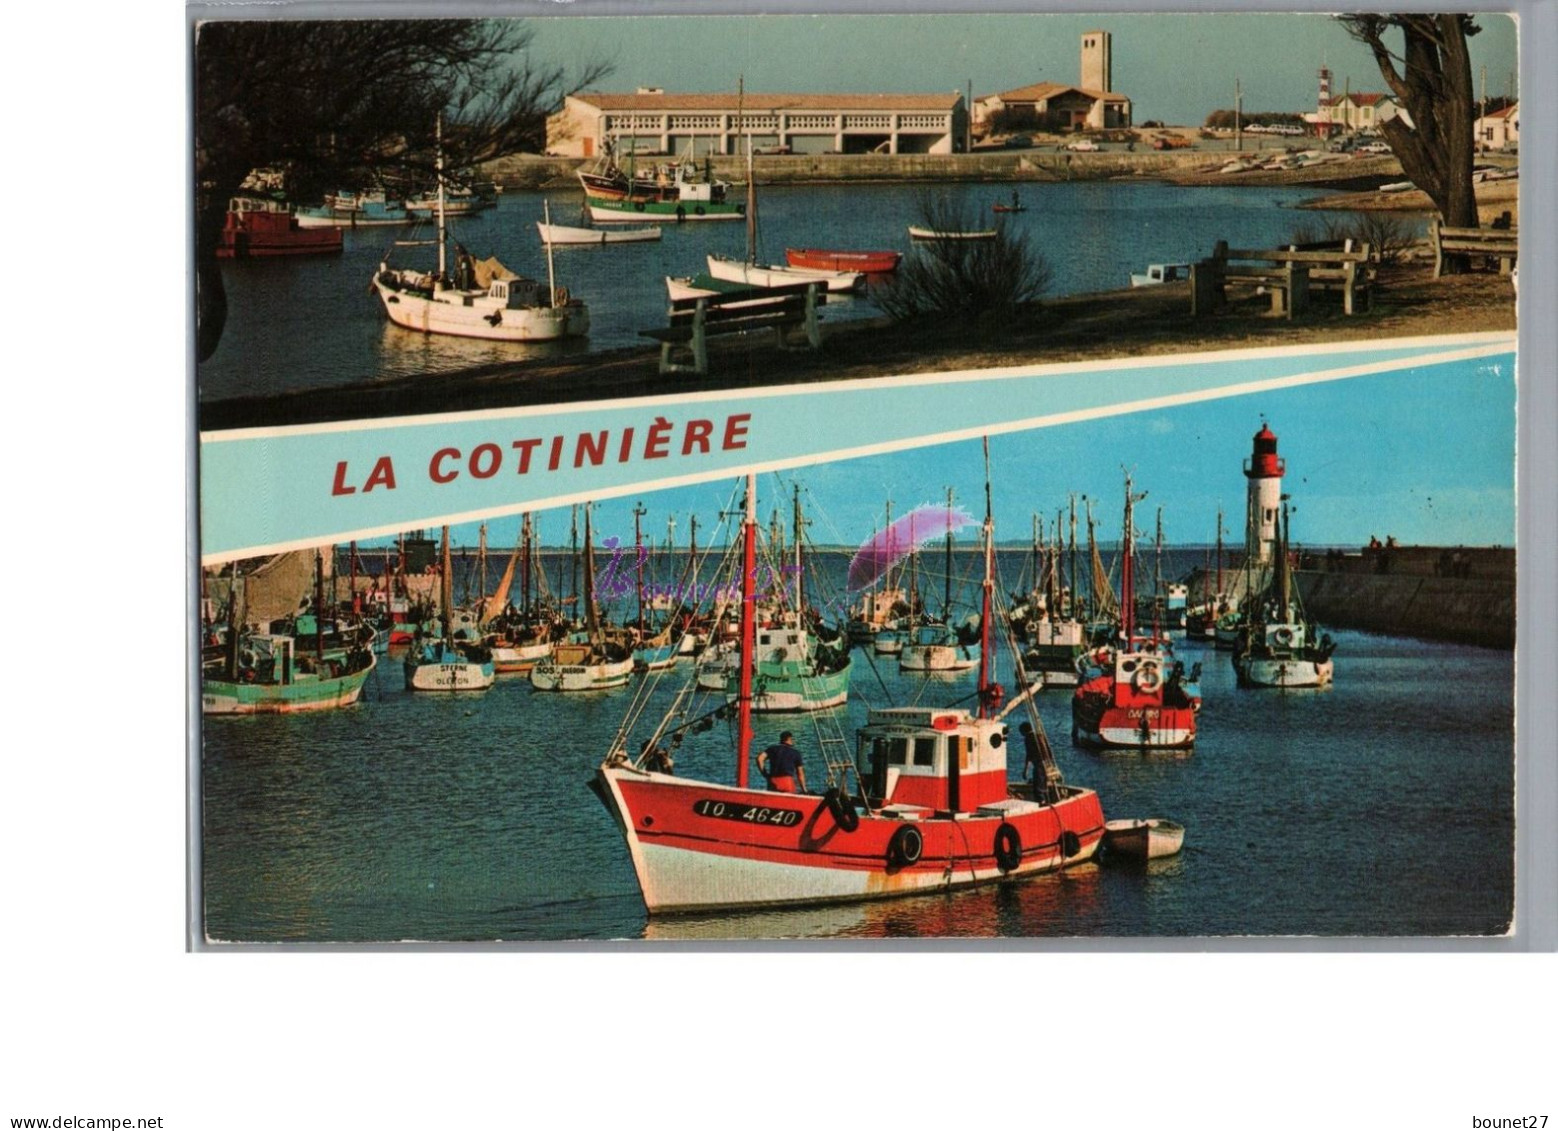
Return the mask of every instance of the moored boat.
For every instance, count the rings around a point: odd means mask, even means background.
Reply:
[[[202,666],[201,708],[204,715],[242,715],[304,712],[348,706],[358,701],[365,682],[377,663],[371,649],[363,648],[317,656],[298,654],[294,637],[253,633],[237,637],[232,666],[220,661]]]
[[[1165,263],[1163,264],[1149,264],[1145,273],[1131,273],[1131,287],[1151,286],[1187,280],[1190,276],[1190,263]]]
[[[1107,858],[1146,860],[1175,855],[1182,849],[1185,827],[1175,822],[1160,818],[1111,820],[1106,822],[1103,848]]]
[[[1234,649],[1233,661],[1239,686],[1292,689],[1328,687],[1334,680],[1333,641],[1305,618],[1292,578],[1288,554],[1289,509],[1284,501],[1271,583],[1266,591],[1250,602],[1248,619]]]
[[[551,656],[535,664],[530,671],[530,682],[537,691],[554,692],[583,692],[609,689],[627,684],[635,670],[632,649],[606,633],[596,604],[594,586],[595,565],[590,504],[584,504],[584,588],[585,628],[579,639],[570,639],[557,645]]]
[[[619,243],[655,241],[661,238],[662,231],[658,226],[630,229],[603,229],[572,227],[537,221],[537,227],[543,242],[550,245],[565,246],[588,246]]]
[[[979,241],[994,240],[998,234],[996,229],[941,231],[923,226],[909,225],[908,232],[912,239],[923,241]]]
[[[432,638],[416,637],[403,661],[406,690],[451,692],[484,691],[493,686],[496,680],[495,669],[489,648],[478,639],[456,639],[452,626],[452,570],[448,526],[442,528],[440,578],[440,633]]]
[[[301,227],[292,205],[268,197],[241,195],[231,199],[216,251],[217,257],[234,259],[339,253],[343,246],[343,235],[337,227],[318,229]]]
[[[786,248],[786,261],[790,268],[832,272],[857,272],[868,275],[890,273],[897,270],[902,258],[902,252],[882,250],[839,250],[808,248]]]

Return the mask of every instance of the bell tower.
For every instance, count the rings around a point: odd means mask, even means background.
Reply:
[[[1111,92],[1112,86],[1111,36],[1108,31],[1096,30],[1082,33],[1081,41],[1080,66],[1080,87],[1085,90],[1100,92]]]

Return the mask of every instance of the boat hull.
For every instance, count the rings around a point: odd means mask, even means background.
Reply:
[[[203,715],[247,715],[297,713],[338,708],[355,704],[360,697],[364,684],[375,665],[371,662],[365,669],[348,675],[329,679],[303,679],[284,685],[235,682],[203,679],[201,707]]]
[[[1103,815],[1095,792],[1072,787],[1056,805],[1021,804],[1015,809],[946,820],[905,821],[885,814],[863,814],[855,830],[843,832],[820,797],[742,789],[643,771],[621,765],[602,766],[592,784],[624,834],[646,905],[651,914],[874,900],[953,890],[993,881],[1021,879],[1092,860],[1103,840]],[[913,825],[923,839],[923,854],[911,865],[890,862],[889,846],[904,825]],[[1017,836],[1016,864],[1006,869],[996,860],[996,833],[1005,826]]]
[[[857,251],[817,249],[801,249],[786,249],[786,261],[791,268],[807,270],[838,272],[859,272],[865,274],[886,274],[897,270],[903,254],[896,251]]]
[[[958,645],[938,644],[932,645],[904,644],[899,653],[899,667],[901,671],[958,672],[972,670],[978,666],[980,658],[980,648]]]
[[[376,277],[373,284],[386,314],[394,325],[423,333],[501,341],[530,342],[556,340],[587,335],[590,323],[588,309],[581,303],[545,307],[499,308],[478,303],[469,306],[452,302],[435,301],[412,292],[392,288]]]
[[[838,671],[806,676],[793,669],[794,665],[774,665],[760,662],[754,675],[751,710],[755,713],[796,713],[823,710],[842,705],[848,698],[851,664]],[[732,674],[726,683],[727,701],[734,705],[738,699],[738,682]]]
[[[502,674],[508,674],[528,672],[537,663],[549,657],[552,653],[554,646],[553,642],[548,641],[540,643],[527,645],[497,645],[490,648],[495,672]]]
[[[537,220],[537,226],[543,242],[555,246],[593,246],[612,243],[656,241],[662,237],[660,227],[624,230],[591,229],[552,225]]]
[[[706,257],[709,274],[714,278],[753,287],[774,287],[806,283],[821,283],[831,292],[839,293],[857,290],[864,284],[864,276],[857,272],[798,271],[790,268],[757,265],[712,255]]]
[[[1191,707],[1135,706],[1099,705],[1086,695],[1073,699],[1073,737],[1093,746],[1127,749],[1184,748],[1194,745],[1196,734],[1195,710]]]
[[[556,692],[584,692],[609,689],[626,685],[634,672],[634,660],[630,657],[624,660],[595,664],[559,664],[548,662],[538,664],[530,670],[531,685],[539,691]]]
[[[1319,688],[1331,685],[1334,678],[1334,660],[1316,661],[1293,657],[1256,658],[1236,657],[1234,663],[1239,685],[1249,687],[1292,688]]]
[[[642,223],[648,220],[661,220],[679,223],[688,222],[743,220],[745,216],[745,205],[737,203],[706,203],[688,204],[677,201],[639,200],[607,200],[591,196],[586,200],[592,222],[601,223]]]
[[[493,663],[459,662],[420,662],[409,659],[404,662],[405,683],[407,690],[449,692],[483,691],[493,686],[496,677]]]
[[[1177,854],[1182,848],[1185,829],[1176,823],[1160,819],[1142,820],[1112,820],[1105,823],[1104,848],[1108,856],[1140,860],[1156,859]]]

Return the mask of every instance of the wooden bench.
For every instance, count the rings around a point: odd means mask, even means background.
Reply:
[[[816,309],[827,301],[825,282],[789,284],[780,287],[734,289],[696,297],[670,300],[667,327],[638,332],[661,343],[660,373],[690,372],[702,375],[708,372],[707,341],[709,337],[772,329],[779,349],[791,348],[786,334],[797,326],[804,329],[807,346],[820,349],[821,341]],[[677,354],[690,355],[691,360],[677,360]]]
[[[1223,240],[1214,245],[1213,255],[1192,266],[1192,314],[1198,316],[1216,311],[1226,303],[1226,288],[1230,282],[1263,287],[1271,296],[1271,312],[1291,319],[1306,310],[1312,291],[1334,291],[1342,295],[1344,313],[1351,315],[1368,307],[1374,276],[1369,244],[1354,246],[1350,240],[1339,246],[1294,245],[1284,249],[1257,250],[1228,248]]]
[[[1493,228],[1472,228],[1447,227],[1436,217],[1430,223],[1430,237],[1435,254],[1435,278],[1442,276],[1446,257],[1453,256],[1489,261],[1497,258],[1501,275],[1509,274],[1517,259],[1518,235],[1515,227]]]

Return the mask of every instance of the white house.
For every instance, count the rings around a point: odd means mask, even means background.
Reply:
[[[1502,109],[1478,118],[1475,123],[1475,134],[1480,148],[1498,150],[1517,147],[1519,138],[1519,107],[1517,102]]]

